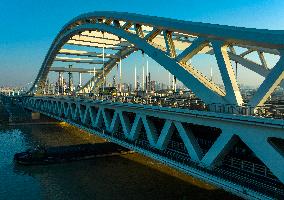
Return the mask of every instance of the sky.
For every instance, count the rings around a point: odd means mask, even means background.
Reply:
[[[66,22],[83,13],[97,11],[119,11],[143,14],[148,15],[166,17],[190,21],[229,25],[245,27],[280,30],[284,30],[284,14],[283,10],[284,6],[284,1],[278,0],[240,0],[234,1],[226,0],[210,0],[206,1],[202,0],[195,1],[187,0],[175,0],[171,1],[167,0],[102,0],[35,0],[0,0],[0,23],[1,27],[0,36],[0,86],[22,86],[34,80],[50,45],[58,32]],[[250,79],[243,73],[242,81],[249,80],[249,84],[253,84],[254,79]]]

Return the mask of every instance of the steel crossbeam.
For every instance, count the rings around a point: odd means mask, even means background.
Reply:
[[[117,103],[113,103],[97,101],[79,100],[67,98],[51,97],[31,97],[24,100],[24,106],[30,109],[60,117],[64,120],[72,120],[76,121],[83,126],[88,124],[94,128],[100,128],[105,127],[105,132],[114,133],[118,131],[118,127],[120,126],[125,137],[132,141],[136,141],[141,133],[141,128],[144,127],[147,139],[152,147],[163,151],[168,145],[173,133],[173,128],[175,127],[181,138],[186,148],[188,154],[191,160],[201,166],[204,166],[210,169],[219,164],[222,159],[231,149],[238,139],[242,140],[282,183],[284,183],[284,175],[282,166],[284,166],[284,158],[279,151],[268,142],[269,138],[277,138],[284,139],[283,130],[283,120],[270,125],[270,120],[261,118],[257,119],[253,117],[243,116],[242,121],[238,118],[234,119],[223,114],[206,113],[198,111],[182,111],[178,109],[162,108],[150,106]],[[220,128],[223,131],[204,156],[191,129],[183,124],[189,123]],[[157,117],[165,121],[160,133],[158,132],[154,123],[150,117]],[[135,115],[135,119],[131,122],[126,113],[131,113]]]
[[[184,144],[184,150],[188,160],[198,167],[211,170],[219,166],[222,160],[239,140],[246,144],[259,160],[284,184],[284,175],[283,171],[284,161],[283,152],[269,142],[271,138],[284,139],[283,129],[284,125],[283,120],[224,114],[211,112],[186,110],[151,106],[93,101],[64,97],[48,97],[42,96],[49,72],[55,71],[66,72],[83,72],[81,65],[86,64],[98,64],[96,74],[82,86],[80,77],[80,86],[74,91],[77,93],[90,92],[101,85],[105,78],[118,63],[134,52],[140,50],[162,66],[172,74],[206,104],[243,106],[243,102],[238,81],[231,63],[233,61],[265,78],[265,79],[247,104],[255,108],[263,105],[278,86],[284,88],[284,62],[283,58],[284,40],[284,31],[275,31],[234,27],[192,22],[127,13],[111,12],[95,12],[81,15],[73,19],[64,26],[55,38],[48,51],[37,76],[28,93],[36,96],[24,98],[23,104],[26,108],[37,111],[87,130],[158,160],[207,180],[216,183],[220,186],[249,198],[254,197],[262,200],[262,195],[247,188],[244,195],[242,186],[209,175],[149,151],[147,147],[153,149],[157,152],[164,152],[170,143],[174,133],[178,134]],[[189,60],[193,58],[199,54],[205,54],[214,56],[224,85],[224,89],[201,73]],[[193,131],[185,124],[192,124],[218,128],[223,131],[206,153],[201,149]],[[67,69],[60,67],[54,68],[53,62],[80,62],[80,68]],[[270,66],[266,57],[267,53],[280,59],[274,66]],[[142,147],[134,146],[141,136],[141,129],[145,130],[146,137]],[[155,117],[164,121],[164,126],[157,128],[152,119]],[[125,140],[113,136],[121,131]],[[258,62],[250,58],[251,54],[256,54]],[[103,62],[92,58],[103,58]],[[95,83],[91,90],[89,84]],[[133,115],[133,119],[129,117],[129,113]],[[89,65],[86,70],[91,70]]]
[[[109,56],[109,61],[104,65],[117,62],[116,57],[123,48],[129,48],[129,54],[139,49],[146,53],[153,59],[160,64],[176,77],[195,93],[195,95],[208,104],[212,103],[242,105],[243,101],[239,90],[239,86],[231,66],[230,61],[234,61],[251,70],[267,78],[259,88],[256,95],[249,104],[256,107],[261,106],[268,98],[278,85],[284,86],[282,82],[283,78],[282,74],[283,68],[277,66],[282,65],[282,61],[272,69],[268,68],[267,60],[265,58],[265,54],[279,55],[281,61],[282,56],[281,52],[284,47],[284,32],[241,28],[182,21],[164,18],[160,18],[134,14],[111,12],[98,12],[82,15],[72,20],[64,26],[55,39],[50,48],[34,83],[29,92],[40,94],[43,90],[51,64],[61,59],[56,58],[57,54],[65,53],[77,57],[64,61],[90,63],[87,61],[81,61],[81,56],[97,56],[101,54],[97,53],[91,53],[87,52],[83,53],[79,51],[68,52],[62,47],[66,44],[98,48],[110,48],[118,53]],[[187,61],[197,55],[195,54],[206,53],[215,56],[222,78],[226,90],[221,89],[214,82],[210,81],[191,64]],[[246,57],[253,52],[257,52],[261,65],[255,62]],[[248,49],[237,55],[235,49],[239,47]],[[98,76],[96,83],[101,83],[102,76]],[[83,91],[87,86],[86,84],[77,92]],[[113,68],[114,64],[112,64],[109,70]]]

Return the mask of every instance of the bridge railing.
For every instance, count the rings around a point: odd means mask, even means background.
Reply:
[[[213,104],[209,104],[206,110],[219,113],[226,113],[233,114],[246,115],[262,117],[280,119],[284,119],[284,105],[267,105],[259,107],[254,108],[247,105],[239,106],[233,105]]]
[[[237,182],[240,185],[258,192],[265,194],[269,196],[276,197],[276,199],[283,198],[284,194],[283,188],[279,187],[277,183],[272,180],[268,182],[261,182],[253,176],[260,174],[254,173],[250,174],[244,173],[243,169],[240,174],[237,170],[230,170],[225,167],[221,167],[221,166],[208,169],[197,164],[190,159],[187,154],[184,154],[182,148],[177,150],[175,144],[169,145],[167,149],[160,151],[152,147],[147,140],[142,139],[138,139],[133,142],[135,146],[140,147],[144,149],[160,155],[176,162],[182,163],[183,165],[190,166],[200,171],[210,174],[214,176],[220,177],[225,180],[235,183]],[[118,132],[110,134],[114,137],[120,140],[124,140],[129,143],[130,141],[127,140],[122,133]],[[235,159],[234,162],[240,161]],[[108,134],[107,131],[103,133]],[[266,177],[263,174],[262,177]]]
[[[150,144],[150,142],[147,138],[145,134],[134,140],[129,139],[123,132],[120,127],[117,131],[111,131],[103,125],[99,125],[93,128],[88,122],[86,126],[80,117],[75,117],[67,115],[60,116],[62,111],[56,111],[58,106],[54,106],[55,109],[52,111],[45,105],[43,101],[39,97],[38,101],[36,100],[32,103],[35,109],[35,110],[40,109],[53,115],[54,114],[61,118],[66,118],[67,122],[72,122],[76,124],[80,127],[90,127],[94,130],[116,140],[116,141],[123,142],[138,148],[143,149],[144,152],[149,152],[171,161],[175,162],[180,163],[184,166],[190,167],[214,176],[219,177],[227,181],[234,183],[238,183],[238,185],[243,186],[252,190],[272,196],[283,197],[284,193],[283,187],[278,187],[278,183],[274,186],[270,185],[271,181],[267,179],[268,170],[266,168],[262,168],[257,165],[255,165],[252,169],[247,162],[234,160],[233,162],[233,166],[241,166],[237,168],[246,169],[248,168],[247,173],[244,173],[244,170],[240,172],[234,168],[233,170],[229,170],[223,167],[215,166],[212,169],[207,166],[200,165],[199,163],[192,160],[189,155],[184,153],[185,149],[184,146],[174,141],[170,142],[167,149],[161,150]],[[70,99],[72,103],[80,107],[77,108],[81,108],[81,104],[92,102],[92,98],[88,98],[84,97],[81,99],[78,97],[58,96],[56,101],[64,100],[63,101]],[[263,175],[260,177],[266,179],[263,181],[256,180],[254,176],[258,176]],[[103,99],[106,101],[111,101],[111,99]],[[253,169],[255,173],[251,173]],[[54,97],[50,97],[51,100]],[[50,105],[54,105],[52,102]],[[207,109],[209,107],[204,107]]]
[[[97,97],[93,97],[94,99],[101,100],[109,100],[114,102],[131,103],[135,103],[147,105],[152,105],[166,107],[180,108],[193,110],[208,111],[220,113],[224,113],[251,116],[265,117],[268,118],[284,119],[284,105],[277,105],[267,104],[263,106],[255,108],[247,105],[239,106],[227,104],[217,104],[215,103],[207,105],[202,102],[201,100],[197,99],[178,99],[168,98],[169,100],[162,99],[158,100],[154,98],[131,98],[123,97],[119,98]]]
[[[171,97],[160,98],[152,97],[147,97],[123,96],[119,97],[107,96],[92,96],[84,95],[76,96],[60,95],[56,97],[80,98],[114,102],[129,103],[145,105],[151,105],[156,106],[177,108],[204,111],[214,112],[219,113],[240,115],[261,117],[279,119],[284,119],[284,104],[283,102],[272,104],[265,104],[265,106],[260,106],[255,108],[245,104],[241,106],[239,106],[228,104],[216,104],[218,103],[206,104],[198,99],[194,99],[184,98],[178,99]]]

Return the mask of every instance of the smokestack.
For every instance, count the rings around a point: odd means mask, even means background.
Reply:
[[[135,64],[134,77],[134,92],[137,88],[137,77],[136,73],[137,73],[136,69],[136,65]]]
[[[116,79],[116,83],[117,91],[119,91],[119,67],[117,63],[116,70],[116,74],[117,72]]]
[[[116,78],[114,74],[113,79],[112,87],[115,87],[116,83]]]
[[[145,83],[146,89],[146,94],[148,90],[148,78],[146,74],[146,85]]]
[[[120,57],[120,93],[122,88],[121,86],[122,84],[122,62]]]
[[[149,72],[149,69],[148,60],[147,58],[146,63],[147,69],[146,74],[150,73]],[[148,56],[147,55],[147,57],[148,57]]]
[[[169,86],[169,90],[171,86],[171,75],[169,71],[169,78],[168,76],[169,80],[168,84]]]
[[[175,76],[172,76],[172,89],[175,90],[174,87],[175,89]]]
[[[148,90],[151,91],[151,76],[149,71],[148,76]]]
[[[145,82],[143,81],[145,81],[144,78],[145,80],[144,74],[145,76],[144,71],[144,65],[143,65],[142,78],[142,91],[144,91],[144,86]]]
[[[93,75],[93,88],[95,85],[95,80],[96,70],[94,66]],[[94,87],[94,89],[95,89],[95,88]]]
[[[176,92],[176,77],[174,75],[174,80],[173,78],[174,84],[174,92]]]
[[[69,76],[69,85],[68,85],[70,92],[73,90],[73,75],[71,71],[71,69],[68,74]],[[69,65],[69,69],[73,68],[72,67],[72,65]]]
[[[82,76],[80,72],[79,73],[79,87],[83,86],[82,85]]]

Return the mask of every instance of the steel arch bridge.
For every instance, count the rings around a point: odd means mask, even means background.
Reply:
[[[216,103],[220,104],[243,105],[243,99],[240,90],[231,62],[232,61],[236,62],[265,78],[255,94],[248,104],[253,107],[262,106],[278,85],[284,86],[282,82],[284,75],[283,55],[284,41],[284,31],[275,31],[251,29],[191,22],[158,17],[153,17],[135,14],[114,12],[95,12],[81,15],[75,18],[65,25],[56,37],[51,46],[47,54],[30,92],[42,93],[43,88],[48,74],[54,61],[87,63],[103,65],[96,78],[90,80],[79,90],[83,90],[92,82],[99,86],[106,76],[116,64],[121,59],[125,58],[135,51],[140,50],[144,52],[175,76],[187,87],[193,91],[195,95],[208,104]],[[208,54],[215,56],[224,85],[224,90],[215,83],[210,80],[193,66],[189,60],[199,53]],[[115,50],[116,54],[110,54],[82,51],[62,48],[66,44],[77,46],[88,46]],[[264,53],[275,55],[279,55],[279,60],[273,68],[268,68]],[[244,57],[252,52],[257,52],[261,64]],[[105,63],[101,60],[94,60],[84,59],[85,55],[91,58],[108,58]],[[248,49],[240,54],[237,54],[235,48],[239,47]],[[78,58],[64,57],[60,57],[57,55],[72,55],[79,56]]]
[[[91,83],[98,88],[104,81],[105,77],[120,61],[136,51],[141,50],[166,69],[178,79],[206,104],[243,105],[244,101],[231,62],[236,62],[248,69],[262,76],[264,80],[248,104],[254,108],[263,105],[272,93],[278,86],[283,87],[284,67],[283,63],[284,31],[276,31],[252,29],[192,22],[127,13],[111,12],[95,12],[81,15],[75,18],[65,25],[54,40],[46,56],[34,83],[29,92],[34,97],[24,97],[23,106],[31,110],[36,111],[67,122],[158,160],[244,197],[260,199],[273,197],[277,195],[284,196],[284,158],[283,153],[284,127],[283,120],[231,114],[225,114],[203,111],[190,111],[182,109],[96,101],[70,97],[42,96],[49,72],[63,69],[54,69],[53,63],[57,61],[91,64],[101,64],[101,69],[97,71],[97,75],[89,80],[75,92],[94,90],[90,87]],[[230,160],[231,164],[239,165],[252,171],[252,177],[245,177],[251,185],[245,185],[240,183],[242,174],[236,173],[228,175],[226,170],[217,167],[221,161],[231,149],[239,140],[249,147],[254,155],[267,167],[259,166],[253,163],[246,164],[242,161]],[[215,56],[224,85],[223,89],[195,68],[189,60],[199,54],[206,54]],[[210,134],[219,129],[219,135],[210,147],[204,147],[206,141],[197,137],[198,128],[208,130]],[[108,49],[112,50],[112,53],[84,51],[75,48],[79,46]],[[273,68],[269,67],[264,54],[278,55],[279,59]],[[254,176],[260,168],[264,169],[262,175],[265,179],[270,176],[276,178],[263,184],[261,179],[253,180]],[[180,136],[184,146],[180,146],[171,136],[175,133]],[[252,53],[257,53],[259,61],[254,61],[246,56]],[[277,184],[275,191],[271,193],[272,184]],[[242,53],[238,53],[237,48],[245,49]],[[257,189],[252,187],[255,183],[259,184]],[[74,48],[65,48],[66,43]],[[144,132],[144,138],[140,137],[140,132]],[[173,149],[167,149],[170,144]],[[236,178],[231,181],[228,177]]]

